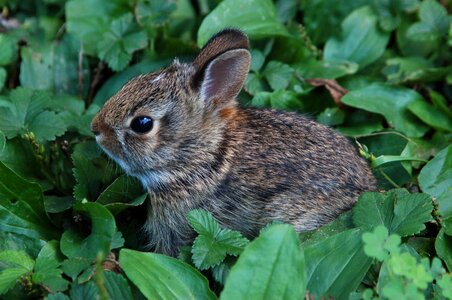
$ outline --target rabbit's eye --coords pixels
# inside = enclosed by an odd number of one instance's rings
[[[135,118],[134,118],[131,123],[130,126],[131,128],[134,132],[143,134],[148,132],[152,130],[153,126],[153,121],[150,117],[144,116],[139,116]]]

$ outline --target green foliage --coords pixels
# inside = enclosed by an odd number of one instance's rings
[[[452,299],[452,109],[452,21],[450,1],[424,0],[336,0],[252,0],[246,1],[130,0],[50,0],[22,1],[1,1],[0,40],[0,296],[9,299],[41,298],[48,299],[123,299],[191,297],[196,298],[285,298],[298,299],[304,297],[347,299]],[[238,100],[244,106],[298,111],[334,128],[356,141],[361,155],[368,160],[376,175],[380,192],[363,193],[352,211],[316,230],[297,236],[288,225],[276,224],[266,227],[255,240],[249,241],[238,232],[220,226],[211,214],[196,209],[186,216],[197,234],[193,244],[182,249],[179,260],[152,253],[137,252],[146,242],[141,231],[147,194],[138,181],[122,173],[121,169],[106,158],[94,141],[89,125],[98,109],[132,77],[167,66],[176,56],[187,62],[218,30],[228,27],[239,28],[249,35],[252,58],[251,69]]]

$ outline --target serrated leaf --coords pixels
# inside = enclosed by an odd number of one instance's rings
[[[215,299],[216,297],[209,288],[207,279],[191,266],[176,259],[156,253],[145,253],[127,249],[120,250],[119,262],[121,267],[129,279],[137,286],[144,296],[150,299],[160,298],[167,299],[177,299],[181,298],[192,299]]]
[[[137,20],[141,25],[148,26],[161,26],[168,22],[172,13],[177,9],[176,1],[172,0],[139,0],[136,7],[136,12]]]
[[[386,226],[391,234],[396,233],[402,236],[402,237],[418,233],[425,228],[424,223],[432,219],[431,213],[433,209],[430,197],[425,194],[409,194],[405,189],[397,189],[384,193],[377,193],[371,192],[363,193],[359,198],[357,203],[353,209],[353,220],[356,226],[370,229],[380,225]],[[369,210],[374,213],[368,214]]]
[[[93,281],[89,281],[88,283],[84,284],[76,284],[72,285],[72,287],[69,294],[70,294],[70,299],[72,300],[76,300],[99,299],[99,290],[98,288]]]
[[[105,276],[105,287],[111,299],[131,300],[134,299],[132,295],[131,289],[123,275],[112,272],[104,272]]]
[[[357,63],[362,68],[375,61],[382,56],[389,40],[389,33],[380,30],[377,23],[378,19],[370,7],[366,6],[351,12],[341,24],[342,33],[340,38],[332,37],[326,42],[324,52],[324,59],[334,61],[349,61]]]
[[[104,33],[98,43],[98,49],[99,57],[107,62],[110,67],[115,71],[120,71],[126,67],[132,58],[132,53],[137,50],[144,48],[147,44],[147,34],[143,31],[137,31],[137,30],[133,23],[133,16],[130,14],[126,14],[121,17],[116,19],[111,23],[110,30]]]
[[[300,299],[304,297],[306,285],[305,260],[303,252],[301,249],[296,233],[290,225],[282,224],[277,224],[269,227],[265,230],[252,242],[247,246],[231,270],[221,295],[221,299],[276,299],[280,298],[293,299]]]
[[[268,81],[270,86],[274,90],[284,89],[288,86],[294,72],[294,71],[289,65],[276,61],[270,61],[266,66],[263,72],[263,74]]]
[[[11,288],[15,285],[16,281],[22,276],[29,272],[26,269],[22,268],[11,268],[0,271],[0,295],[4,294],[5,293]]]
[[[7,250],[3,251],[0,251],[0,261],[4,267],[6,264],[6,266],[22,268],[28,271],[32,271],[35,264],[35,262],[28,254],[23,251]]]
[[[56,241],[50,241],[42,248],[36,260],[34,271],[32,277],[33,282],[39,284],[44,285],[46,289],[54,292],[66,290],[70,282],[62,278],[62,271],[60,267],[63,260],[59,252],[59,243]]]
[[[188,215],[188,219],[191,225],[199,235],[196,238],[193,244],[192,251],[193,256],[192,257],[194,263],[198,269],[203,270],[216,266],[223,261],[227,254],[233,255],[235,256],[241,253],[244,247],[248,244],[248,240],[245,238],[238,232],[225,228],[220,228],[218,223],[209,212],[201,210],[193,210]]]
[[[289,36],[289,34],[284,26],[278,22],[274,5],[271,0],[250,0],[246,1],[236,0],[227,0],[221,2],[209,15],[205,17],[198,30],[198,37],[197,42],[199,46],[205,45],[209,38],[222,29],[232,27],[241,29],[252,39],[256,39],[279,36]]]
[[[375,83],[371,85],[357,90],[353,90],[348,93],[342,98],[342,102],[347,105],[383,115],[391,126],[411,137],[422,137],[428,129],[428,127],[419,122],[408,110],[408,106],[420,101],[424,101],[422,97],[414,91],[406,88],[389,86],[384,84]]]
[[[270,103],[272,108],[279,110],[301,111],[303,108],[303,104],[298,98],[296,93],[292,91],[288,90],[278,90],[271,93],[270,98]]]

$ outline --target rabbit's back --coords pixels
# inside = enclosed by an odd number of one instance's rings
[[[375,189],[376,182],[365,160],[358,155],[357,150],[348,139],[329,128],[297,114],[277,111],[248,109],[239,111],[230,127],[226,129],[224,139],[234,139],[235,149],[229,169],[211,196],[215,207],[210,208],[220,220],[225,219],[223,223],[231,225],[251,236],[256,234],[260,227],[275,219],[293,224],[298,231],[311,230],[334,219],[341,213],[351,208],[361,192]]]

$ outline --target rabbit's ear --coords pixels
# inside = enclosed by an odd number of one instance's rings
[[[228,30],[220,32],[209,41],[195,60],[193,64],[197,70],[194,80],[194,84],[199,90],[202,101],[209,102],[212,98],[217,102],[224,103],[234,99],[240,91],[243,85],[249,70],[251,57],[248,48],[248,39],[244,34],[237,30]]]

